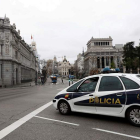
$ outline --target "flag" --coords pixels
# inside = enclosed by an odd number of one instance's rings
[[[31,39],[33,39],[33,38],[31,34]]]

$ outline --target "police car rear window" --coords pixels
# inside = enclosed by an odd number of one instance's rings
[[[121,77],[120,75],[120,78],[122,81],[124,85],[127,90],[132,89],[136,89],[140,88],[140,87],[137,83],[132,80],[129,79],[125,77]]]
[[[80,80],[80,81],[73,85],[69,88],[68,87],[67,92],[75,92],[77,88],[81,83],[83,80]]]

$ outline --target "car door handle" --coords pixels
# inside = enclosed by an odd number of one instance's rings
[[[93,94],[89,94],[89,96],[93,96]]]
[[[115,95],[119,96],[122,96],[124,94],[121,93],[119,93]]]

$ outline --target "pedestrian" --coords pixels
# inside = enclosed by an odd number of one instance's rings
[[[64,84],[63,79],[63,75],[61,78],[62,84]]]
[[[44,77],[45,76],[41,75],[41,80],[42,86],[44,83]]]
[[[38,81],[39,86],[41,83],[41,78],[39,76]]]
[[[37,85],[37,77],[35,77],[35,85]]]

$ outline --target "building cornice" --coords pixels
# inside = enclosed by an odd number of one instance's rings
[[[92,42],[90,41],[98,41],[102,42],[103,40],[103,42],[106,41],[113,41],[113,39],[111,37],[107,38],[94,38],[92,37],[87,43],[86,45],[88,45]]]

